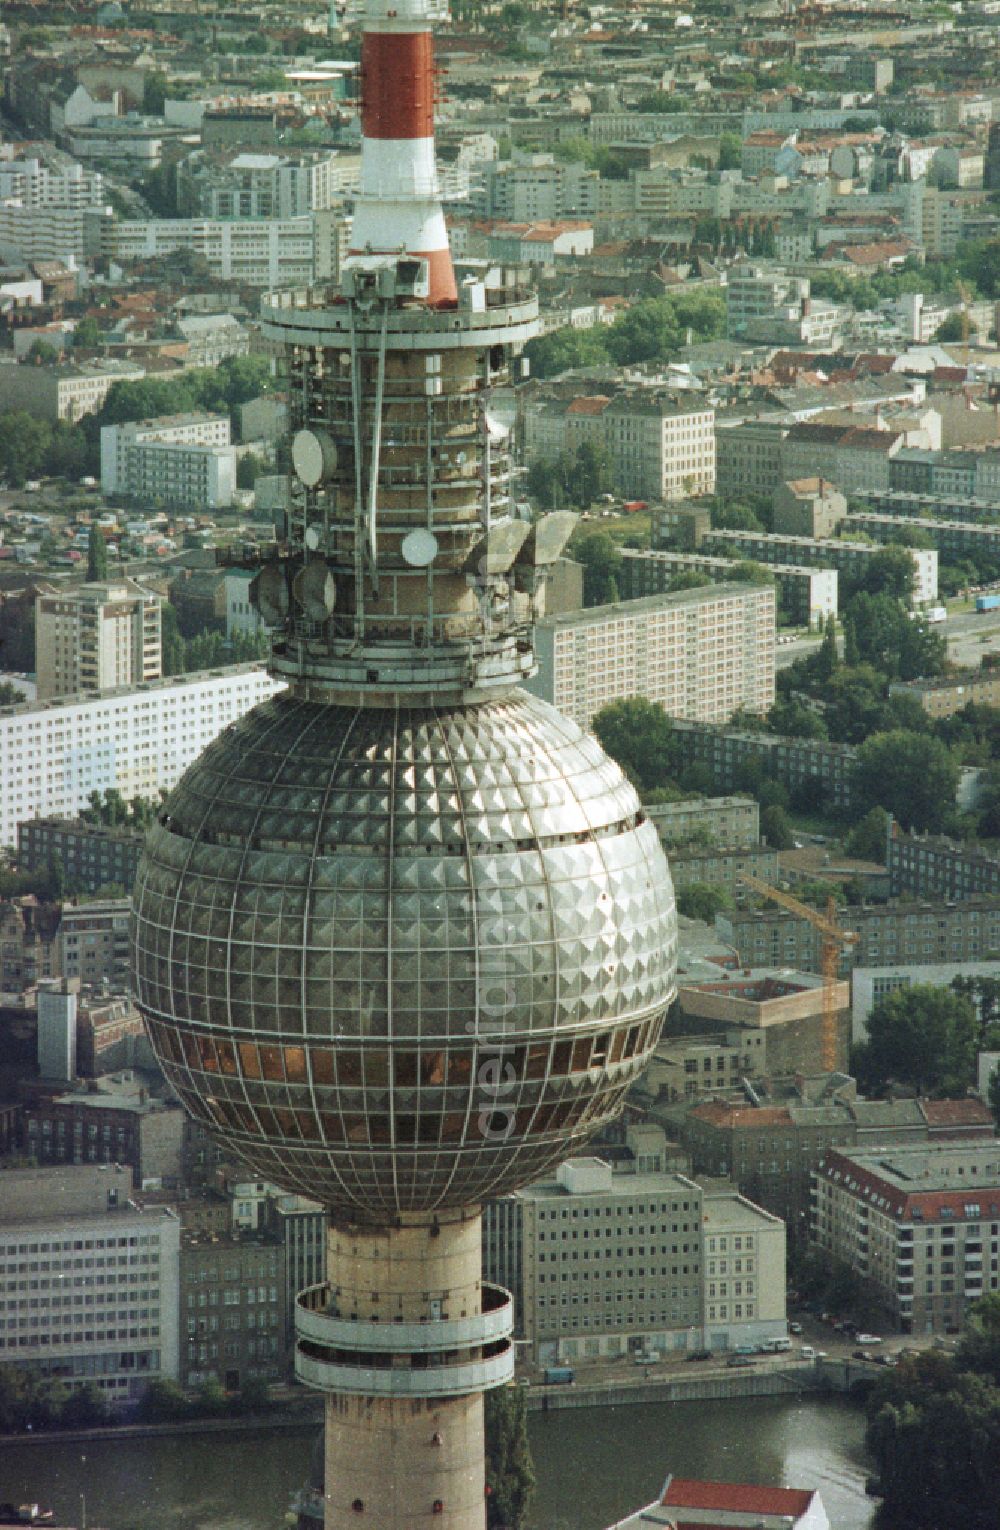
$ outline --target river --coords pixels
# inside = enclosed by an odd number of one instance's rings
[[[667,1473],[820,1489],[833,1530],[868,1530],[874,1506],[864,1494],[863,1414],[841,1400],[776,1398],[712,1403],[647,1404],[607,1409],[568,1410],[530,1416],[538,1486],[532,1521],[533,1530],[599,1530],[654,1499]],[[0,1445],[0,1500],[37,1500],[54,1507],[62,1524],[80,1525],[80,1492],[85,1493],[87,1524],[107,1530],[281,1530],[291,1493],[305,1482],[317,1429],[291,1433],[235,1433],[224,1437],[177,1436],[38,1446]]]

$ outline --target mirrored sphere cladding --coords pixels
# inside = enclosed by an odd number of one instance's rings
[[[516,691],[487,704],[414,710],[326,705],[284,694],[255,709],[220,735],[177,785],[147,843],[134,892],[133,933],[137,993],[159,1061],[190,1113],[263,1175],[355,1219],[380,1222],[404,1213],[473,1204],[536,1178],[617,1112],[626,1088],[647,1062],[673,991],[677,934],[673,892],[662,848],[629,783],[591,735],[528,693]]]

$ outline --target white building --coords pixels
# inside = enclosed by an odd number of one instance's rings
[[[956,977],[972,978],[983,977],[995,980],[1000,978],[1000,961],[918,964],[912,963],[877,966],[855,966],[851,974],[852,1045],[867,1041],[869,1017],[876,1005],[893,992],[917,985],[929,985],[947,989]]]
[[[177,1379],[179,1354],[179,1221],[175,1209],[157,1205],[141,1211],[130,1200],[131,1170],[112,1165],[61,1165],[54,1168],[6,1170],[0,1212],[0,1364],[30,1367],[44,1375],[59,1376],[69,1385],[91,1382],[100,1387],[110,1403],[139,1399],[152,1379]]]
[[[14,201],[26,208],[56,207],[69,208],[103,205],[105,195],[102,175],[70,160],[50,164],[37,156],[27,156],[0,160],[0,201]]]
[[[715,585],[542,618],[535,628],[536,674],[526,686],[586,728],[599,710],[614,701],[640,695],[661,704],[670,716],[705,722],[727,722],[737,708],[764,714],[775,698],[775,644],[776,594],[773,586],[742,584]]]
[[[250,586],[253,576],[249,570],[231,569],[225,572],[223,580],[226,620],[226,636],[228,640],[236,636],[256,636],[263,628],[259,612],[250,600]]]
[[[785,1335],[785,1223],[735,1193],[709,1192],[684,1174],[646,1168],[638,1154],[626,1170],[617,1172],[598,1157],[579,1157],[560,1164],[552,1180],[538,1182],[488,1205],[484,1225],[485,1272],[515,1293],[516,1325],[537,1363],[704,1348],[723,1349]]]
[[[190,509],[223,508],[233,503],[236,486],[236,451],[230,444],[230,424],[227,416],[189,414],[101,427],[101,481],[103,492]]]
[[[689,400],[673,396],[640,391],[617,395],[602,413],[605,443],[615,484],[625,496],[657,501],[685,498],[715,492],[716,472],[715,411],[699,397]]]
[[[100,252],[104,228],[111,220],[110,209],[92,206],[53,206],[27,207],[12,202],[0,203],[0,252],[16,251],[24,261],[57,260],[71,266],[81,264]]]
[[[99,695],[0,707],[0,845],[15,845],[18,822],[44,816],[76,817],[92,792],[115,787],[126,798],[156,796],[160,789],[172,787],[186,768],[228,723],[283,688],[259,665],[243,665],[152,682],[140,688],[105,692]]]
[[[36,650],[38,698],[43,700],[66,695],[80,695],[159,679],[162,671],[160,597],[131,581],[123,580],[117,583],[86,584],[52,593],[40,594],[36,600]]]
[[[157,260],[178,251],[186,251],[205,260],[213,277],[274,289],[299,286],[337,273],[346,234],[346,220],[341,212],[334,210],[288,218],[250,219],[157,219],[111,223],[104,230],[101,252],[120,262]]]
[[[331,208],[343,191],[342,156],[327,150],[319,150],[279,153],[263,151],[209,152],[200,149],[179,164],[177,172],[179,210],[186,216],[226,219],[291,218]]]
[[[0,365],[0,408],[7,410],[22,410],[50,421],[63,420],[74,422],[100,409],[114,383],[120,381],[138,381],[146,375],[143,366],[123,361],[110,360],[95,363],[43,365]]]

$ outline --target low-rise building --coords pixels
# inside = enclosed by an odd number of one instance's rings
[[[978,894],[1000,894],[1000,859],[984,850],[957,843],[946,838],[905,834],[894,823],[887,840],[887,861],[890,895],[897,896],[904,894],[959,900]]]
[[[704,539],[705,550],[725,550],[730,556],[758,561],[767,565],[778,564],[836,569],[842,579],[853,583],[861,578],[866,567],[882,549],[867,543],[834,538],[823,540],[770,533],[735,530],[714,530]],[[908,548],[914,569],[913,605],[923,605],[935,602],[938,592],[938,554],[936,549]]]
[[[782,1222],[735,1194],[709,1192],[683,1174],[664,1172],[614,1173],[610,1164],[591,1156],[562,1163],[552,1178],[488,1204],[484,1219],[484,1274],[514,1292],[516,1326],[537,1363],[709,1347],[723,1349],[786,1333],[784,1290],[785,1233]]]
[[[704,846],[700,844],[674,845],[669,854],[671,874],[675,891],[693,885],[706,885],[719,888],[726,892],[736,904],[744,904],[752,895],[742,879],[748,874],[771,882],[779,876],[779,857],[777,851],[765,845]]]
[[[678,1026],[687,1032],[716,1033],[740,1051],[745,1071],[765,1079],[800,1074],[812,1077],[824,1071],[825,986],[814,973],[786,968],[749,970],[711,980],[680,980],[678,991]],[[835,1031],[835,1069],[846,1070],[848,1061],[850,992],[847,982],[834,984],[831,1001]],[[698,1097],[700,1090],[697,1070],[686,1068],[682,1088],[674,1079],[663,1081],[676,1091],[674,1098]],[[656,1066],[657,1049],[648,1079],[651,1086],[659,1083]]]
[[[673,802],[643,805],[646,815],[654,825],[665,846],[685,845],[700,837],[719,845],[750,845],[759,843],[759,803],[750,796],[733,795],[717,797],[692,797]]]
[[[943,1143],[865,1151],[829,1151],[814,1175],[813,1241],[821,1256],[845,1263],[867,1282],[897,1331],[914,1334],[959,1333],[971,1304],[1000,1287],[1000,1144],[995,1141],[951,1146]]]
[[[902,965],[915,968],[953,962],[976,962],[1000,959],[1000,895],[972,897],[963,902],[892,902],[882,905],[846,906],[837,911],[841,927],[857,934],[857,941],[840,949],[839,968],[844,976],[855,967]],[[716,917],[719,934],[736,948],[742,961],[753,966],[792,966],[815,972],[821,970],[821,935],[808,921],[782,909],[769,908],[753,910],[728,910]]]
[[[811,476],[806,478],[782,482],[775,489],[773,499],[773,529],[775,533],[819,539],[835,535],[838,527],[847,514],[847,499],[836,488],[821,477]]]
[[[178,1103],[153,1097],[143,1076],[128,1070],[87,1081],[86,1085],[63,1093],[37,1094],[23,1102],[23,1149],[40,1164],[90,1164],[123,1165],[131,1171],[133,1189],[167,1186],[174,1189],[181,1183],[181,1162],[184,1115]]]
[[[898,515],[855,510],[847,518],[845,530],[862,532],[880,543],[896,542],[903,525],[925,535],[945,562],[958,562],[970,555],[979,559],[993,559],[1000,563],[1000,525],[959,521],[909,515],[903,523]],[[996,506],[992,506],[992,513],[996,514]]]
[[[830,1530],[830,1522],[818,1491],[785,1487],[763,1487],[756,1484],[706,1481],[676,1477],[668,1473],[661,1496],[634,1515],[618,1522],[613,1530],[647,1530],[658,1525],[673,1530],[680,1526],[709,1526],[717,1530],[789,1530]]]
[[[81,818],[69,819],[52,817],[33,820],[17,826],[17,859],[20,869],[29,872],[45,872],[54,864],[61,863],[66,889],[71,893],[95,893],[100,889],[117,886],[128,892],[133,885],[145,837],[141,830],[124,825],[112,828],[102,824],[92,824]]]
[[[708,767],[718,791],[733,791],[746,787],[749,779],[764,774],[780,781],[791,790],[808,788],[834,806],[848,808],[852,803],[856,752],[850,745],[823,740],[812,740],[745,731],[676,718],[674,725],[691,760]]]
[[[678,572],[703,572],[720,583],[736,578],[738,560],[704,552],[678,552],[622,549],[622,594],[627,599],[666,593]],[[838,611],[838,571],[833,568],[820,568],[774,563],[768,565],[776,586],[781,616],[793,625],[819,627]]]
[[[671,716],[722,722],[738,709],[765,713],[774,701],[775,592],[773,586],[730,583],[542,618],[535,628],[535,652],[539,670],[526,686],[586,727],[601,708],[614,700],[639,695],[661,703]]]
[[[178,1270],[180,1223],[173,1209],[162,1205],[139,1210],[130,1200],[131,1176],[126,1168],[87,1166],[2,1171],[0,1203],[0,1365],[25,1367],[75,1386],[93,1382],[112,1404],[138,1401],[152,1380],[178,1378]]]
[[[890,694],[913,696],[929,716],[936,718],[951,716],[970,705],[1000,707],[1000,668],[961,671],[943,676],[907,681],[890,681]]]
[[[119,381],[139,381],[146,375],[141,365],[123,361],[109,360],[95,363],[76,363],[0,365],[0,406],[5,410],[21,410],[50,421],[65,420],[74,422],[101,409],[112,386]]]
[[[714,492],[716,483],[714,409],[702,399],[638,390],[617,395],[603,412],[605,443],[614,482],[625,496],[653,501],[676,500]]]

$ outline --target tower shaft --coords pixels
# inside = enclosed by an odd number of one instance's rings
[[[303,1382],[326,1393],[325,1462],[325,1530],[354,1530],[366,1523],[384,1530],[412,1530],[426,1523],[447,1530],[483,1530],[485,1519],[483,1393],[513,1376],[512,1305],[509,1293],[481,1281],[481,1220],[477,1207],[449,1218],[411,1218],[391,1230],[331,1224],[328,1236],[328,1284],[304,1292],[298,1297],[296,1373]]]

